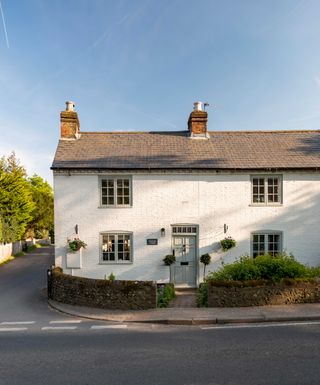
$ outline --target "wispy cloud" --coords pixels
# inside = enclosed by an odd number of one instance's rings
[[[4,14],[2,6],[1,0],[0,1],[0,9],[3,25],[4,32],[7,46],[8,49],[9,47],[9,42],[7,30],[6,25]]]
[[[54,73],[47,80],[39,82],[27,91],[24,96],[25,99],[29,99],[32,95],[40,90],[44,85],[47,82],[54,79],[55,80],[57,79],[71,67],[73,63],[81,61],[85,56],[89,54],[105,41],[111,38],[114,30],[120,26],[122,26],[126,23],[131,19],[134,18],[140,9],[140,8],[131,14],[126,14],[119,19],[108,27],[94,42],[89,45],[78,55],[71,60],[64,66],[58,70]]]

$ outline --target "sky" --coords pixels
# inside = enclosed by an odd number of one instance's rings
[[[277,130],[320,129],[320,0],[116,0],[0,0],[0,156],[7,155],[14,151],[31,176],[35,172],[52,183],[51,165],[60,133],[60,111],[64,110],[66,100],[75,102],[82,131],[166,131],[186,129],[188,117],[195,101],[209,102],[209,130]]]

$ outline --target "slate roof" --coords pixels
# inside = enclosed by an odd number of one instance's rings
[[[320,169],[320,130],[315,131],[286,131],[210,132],[210,139],[191,139],[187,131],[173,132],[82,132],[79,140],[60,140],[58,146],[53,164],[51,169],[107,169],[112,170],[173,169],[242,170],[267,169]]]

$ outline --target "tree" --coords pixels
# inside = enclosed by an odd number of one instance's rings
[[[2,157],[0,161],[0,242],[4,242],[9,243],[21,239],[29,222],[32,218],[31,213],[35,206],[33,202],[29,185],[26,179],[26,174],[25,170],[20,164],[20,163],[13,152],[8,158]]]
[[[27,230],[27,234],[41,238],[46,237],[46,234],[53,232],[54,220],[53,192],[52,188],[41,176],[34,174],[32,177],[28,178],[29,187],[32,195],[32,199],[35,205],[34,209],[31,214],[32,218],[28,225]]]

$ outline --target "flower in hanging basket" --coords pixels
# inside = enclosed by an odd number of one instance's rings
[[[232,237],[228,237],[220,241],[221,246],[223,251],[226,251],[236,246],[236,242]]]
[[[68,239],[67,243],[70,251],[75,252],[81,249],[81,248],[85,248],[87,245],[86,243],[78,238],[74,238],[73,240]]]

